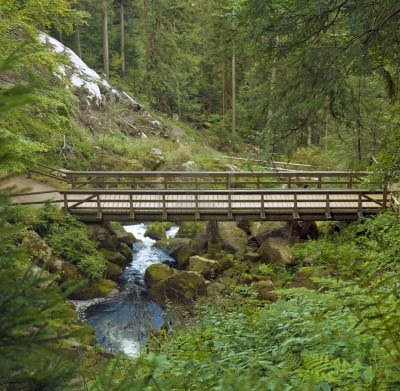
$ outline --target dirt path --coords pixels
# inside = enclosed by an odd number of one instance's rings
[[[24,175],[20,175],[14,176],[0,180],[0,189],[4,189],[9,188],[15,191],[20,191],[24,193],[31,192],[53,191],[57,191],[57,188],[47,183],[32,179],[27,178],[26,174]],[[31,202],[43,202],[47,200],[61,200],[61,195],[56,192],[55,193],[24,196],[12,197],[11,201],[14,203]],[[61,208],[61,203],[58,204]]]

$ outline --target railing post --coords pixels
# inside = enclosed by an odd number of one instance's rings
[[[200,220],[200,219],[199,202],[198,195],[196,192],[195,197],[195,218],[196,220]]]
[[[76,187],[75,183],[75,179],[74,175],[71,175],[70,181],[71,183],[71,187],[74,188]]]
[[[261,176],[257,175],[257,181],[256,179],[257,185],[256,184],[258,190],[259,188],[260,190],[260,177]]]
[[[229,191],[228,198],[228,218],[229,220],[233,219],[232,207],[232,203],[231,194]]]
[[[195,176],[195,188],[197,191],[199,187],[198,184],[198,178],[199,177]]]
[[[64,193],[64,212],[67,213],[69,208],[68,207],[68,198],[66,193]]]
[[[168,185],[167,184],[167,180],[166,176],[163,177],[164,189],[167,189]]]
[[[99,221],[102,217],[101,205],[101,201],[100,194],[98,194],[97,197],[97,219],[99,219]]]
[[[293,218],[294,220],[298,220],[300,218],[298,210],[298,200],[297,193],[294,193],[294,205]]]
[[[322,176],[320,173],[318,176],[318,186],[317,184],[318,189],[321,189],[322,187]]]
[[[386,210],[387,209],[388,197],[388,187],[386,184],[383,189],[383,210]]]
[[[166,197],[165,193],[162,195],[163,207],[162,219],[165,221],[167,220],[167,214],[166,201]]]
[[[130,205],[130,220],[134,221],[134,215],[133,200],[133,195],[131,194],[129,195]]]
[[[363,218],[363,204],[362,195],[360,192],[358,195],[358,210],[357,215],[358,213],[358,218],[361,219]]]
[[[327,219],[330,220],[332,219],[331,213],[330,202],[330,196],[328,192],[326,195],[326,210],[325,214]]]
[[[288,189],[291,189],[292,187],[292,178],[290,175],[288,178],[287,186],[288,184]]]
[[[349,179],[348,188],[351,189],[352,189],[353,185],[353,178],[352,174],[349,175]]]
[[[261,218],[264,219],[266,218],[265,207],[265,200],[264,193],[262,193],[261,196]]]

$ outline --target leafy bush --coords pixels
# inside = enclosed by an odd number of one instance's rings
[[[104,258],[99,252],[95,254],[89,255],[84,256],[78,263],[78,268],[87,276],[92,279],[97,279],[103,277],[106,266],[106,262]]]
[[[56,254],[68,261],[77,264],[79,268],[84,274],[90,278],[98,278],[105,274],[106,267],[106,263],[103,256],[97,251],[95,244],[88,237],[86,229],[83,225],[75,221],[69,224],[56,224],[51,227],[51,231],[46,240]]]

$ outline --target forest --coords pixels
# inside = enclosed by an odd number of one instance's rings
[[[0,390],[233,390],[311,390],[400,390],[400,62],[400,1],[387,0],[1,0],[0,13]],[[194,218],[171,221],[164,202],[160,221],[136,220],[132,198],[140,184],[123,182],[124,171],[144,182],[145,173],[160,173],[145,191],[169,190],[164,175],[227,174],[227,191],[246,190],[294,194],[294,212],[287,218],[266,220],[263,195],[261,218],[235,219],[230,192],[228,218],[217,222],[200,217],[197,194]],[[62,195],[71,189],[86,194],[82,189],[130,192],[130,222],[105,220],[98,195],[96,221],[87,221],[72,208],[85,205],[81,198],[69,204]],[[307,194],[323,194],[323,218],[302,219],[297,210],[297,197]],[[334,195],[355,196],[353,216],[336,218]],[[100,181],[93,172],[120,173]],[[230,184],[234,176],[245,175],[244,183]],[[375,201],[374,212],[361,210]],[[221,189],[214,178],[209,190]],[[190,191],[185,181],[178,190]],[[266,172],[268,182],[259,184]]]

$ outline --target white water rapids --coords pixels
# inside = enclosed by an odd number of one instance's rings
[[[98,299],[82,302],[75,302],[81,319],[94,327],[96,340],[110,352],[115,353],[119,352],[134,357],[140,354],[142,345],[146,342],[147,332],[159,329],[164,321],[163,317],[164,313],[163,309],[147,297],[143,278],[145,271],[151,264],[169,262],[174,263],[173,259],[163,251],[153,246],[156,241],[144,236],[147,226],[142,224],[126,226],[125,230],[132,233],[139,241],[133,245],[133,254],[132,261],[123,272],[121,284],[122,290],[118,296],[106,299]],[[171,227],[166,234],[168,238],[174,237],[178,231],[179,227]]]

